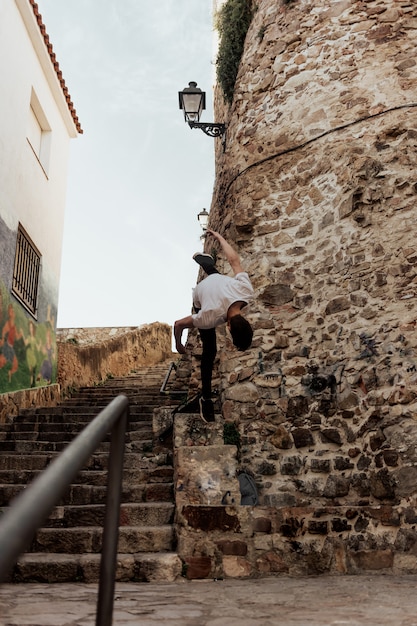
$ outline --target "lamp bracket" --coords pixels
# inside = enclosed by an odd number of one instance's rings
[[[222,123],[215,123],[193,122],[188,122],[190,128],[199,128],[207,135],[215,138],[223,136],[226,130],[226,125]]]

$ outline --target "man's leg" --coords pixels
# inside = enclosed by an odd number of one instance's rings
[[[201,338],[202,344],[201,372],[202,394],[203,398],[210,399],[212,392],[212,375],[215,358],[217,353],[216,334],[215,328],[210,329],[199,329],[199,333]]]
[[[192,258],[200,265],[207,275],[215,273],[220,273],[215,266],[215,260],[212,255],[205,253],[195,253]]]
[[[203,350],[202,349],[201,368],[202,400],[200,404],[202,417],[205,421],[214,422],[214,407],[211,399],[212,389],[212,376],[214,363],[217,351],[216,336],[215,328],[210,329],[199,329],[199,333],[201,338]]]

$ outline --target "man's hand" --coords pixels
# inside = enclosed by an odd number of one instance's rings
[[[183,331],[187,328],[193,328],[193,319],[191,315],[176,321],[175,320],[174,327],[174,335],[176,350],[181,354],[185,354],[186,350],[182,342],[182,335]]]

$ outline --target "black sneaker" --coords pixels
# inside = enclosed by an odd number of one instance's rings
[[[215,264],[215,259],[210,254],[204,253],[196,253],[193,255],[193,259],[203,268],[203,270],[207,273],[214,268]]]
[[[211,423],[215,422],[214,409],[214,405],[212,399],[204,399],[202,396],[199,401],[200,407],[200,415],[203,421],[207,423]]]

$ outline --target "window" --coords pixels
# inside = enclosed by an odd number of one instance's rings
[[[30,104],[29,118],[27,139],[31,147],[46,174],[48,172],[51,140],[51,129],[44,112],[36,95],[33,89],[32,90]]]
[[[21,225],[19,224],[17,236],[17,240],[13,275],[12,292],[32,315],[36,317],[39,279],[41,259],[41,255]]]

